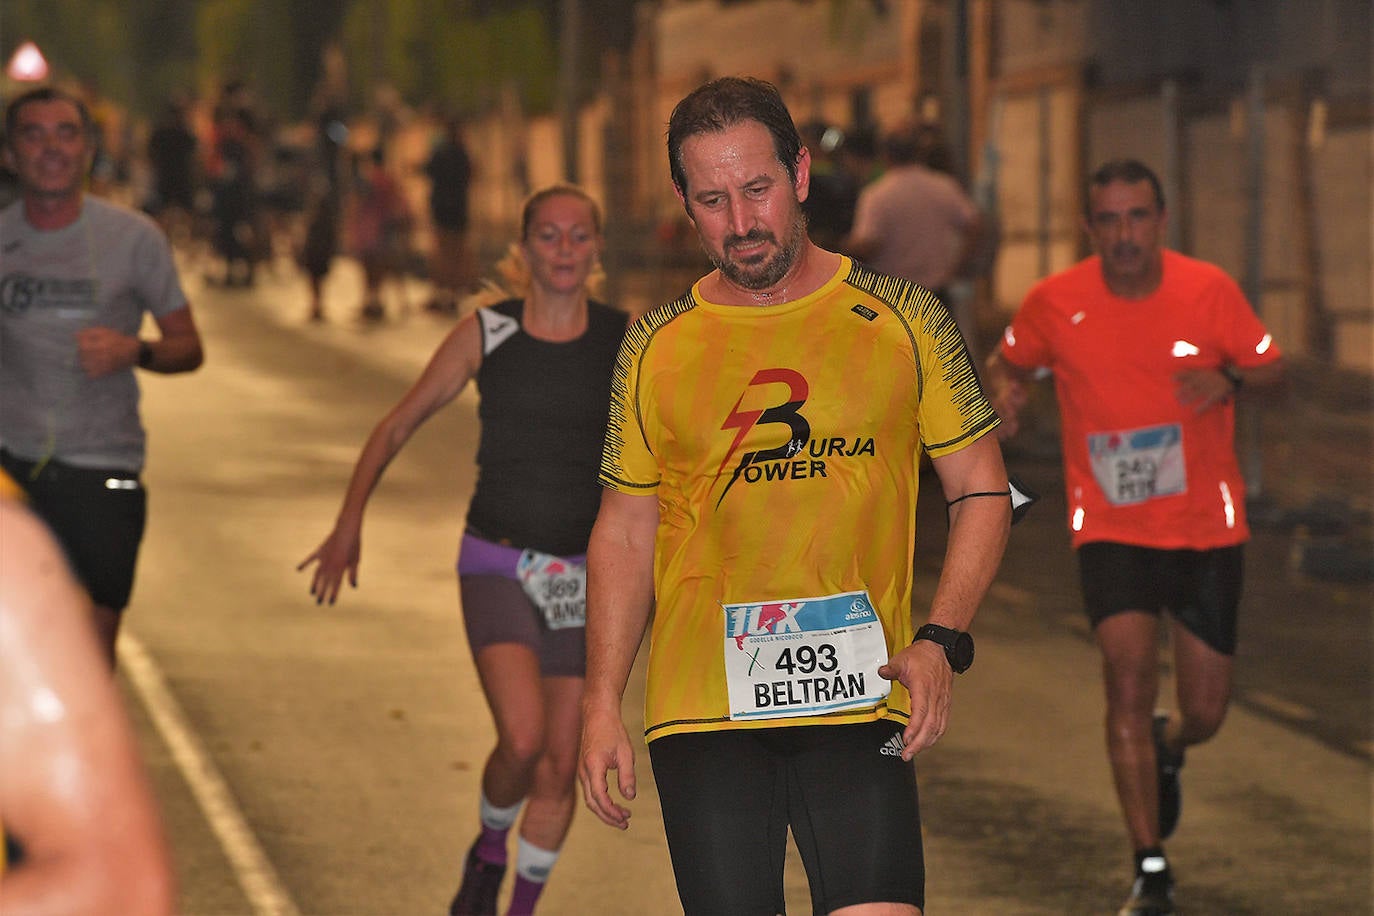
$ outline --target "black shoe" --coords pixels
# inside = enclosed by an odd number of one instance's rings
[[[1161,841],[1171,836],[1179,821],[1181,810],[1181,792],[1179,772],[1184,762],[1184,751],[1170,751],[1164,741],[1164,730],[1168,722],[1168,713],[1156,713],[1153,720],[1153,738],[1157,760],[1158,814],[1159,837]]]
[[[1169,870],[1166,865],[1163,871],[1155,872],[1138,872],[1132,887],[1131,895],[1118,912],[1118,916],[1172,916],[1175,912],[1173,904],[1173,881]]]
[[[461,885],[449,908],[449,916],[494,916],[497,912],[498,892],[506,870],[506,865],[490,863],[478,858],[475,844],[467,856]]]

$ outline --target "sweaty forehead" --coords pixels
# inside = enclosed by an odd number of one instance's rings
[[[722,130],[696,134],[684,139],[681,149],[681,158],[690,194],[706,190],[744,185],[761,177],[786,177],[786,171],[778,159],[771,135],[764,126],[754,121],[745,121]]]

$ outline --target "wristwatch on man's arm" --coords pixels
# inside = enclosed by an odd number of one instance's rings
[[[912,642],[927,640],[934,642],[942,647],[952,670],[956,674],[966,672],[974,660],[974,641],[969,633],[930,623],[919,627]]]

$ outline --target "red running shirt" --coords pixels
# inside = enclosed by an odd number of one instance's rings
[[[1254,367],[1278,361],[1281,353],[1233,280],[1214,265],[1164,250],[1162,284],[1143,300],[1126,300],[1109,292],[1096,255],[1033,286],[1005,334],[1001,349],[1006,362],[1023,369],[1045,367],[1053,373],[1060,410],[1068,515],[1073,544],[1108,541],[1162,549],[1209,549],[1247,541],[1244,486],[1234,448],[1234,405],[1229,401],[1199,414],[1177,400],[1175,373],[1185,368]]]

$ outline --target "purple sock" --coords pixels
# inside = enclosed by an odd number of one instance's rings
[[[507,916],[532,916],[538,898],[545,886],[544,882],[535,882],[517,874],[509,907],[507,911]]]
[[[489,827],[484,824],[476,844],[476,853],[479,858],[489,863],[500,865],[506,864],[508,859],[506,845],[509,828],[497,829]]]

